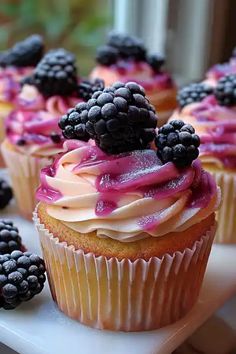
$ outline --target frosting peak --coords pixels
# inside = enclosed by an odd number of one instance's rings
[[[71,228],[81,233],[96,231],[99,237],[110,237],[123,242],[129,242],[146,237],[159,237],[171,232],[177,232],[185,229],[207,217],[215,210],[219,202],[219,192],[212,178],[207,172],[203,172],[199,161],[197,160],[188,168],[179,170],[172,162],[163,165],[157,156],[154,150],[143,150],[109,156],[90,143],[72,141],[64,143],[64,154],[56,160],[52,166],[43,170],[41,174],[41,185],[37,192],[38,199],[46,203],[49,215],[59,220]]]

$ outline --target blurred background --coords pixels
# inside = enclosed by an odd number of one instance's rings
[[[107,32],[113,28],[119,31],[136,35],[143,38],[148,49],[153,52],[159,52],[166,55],[168,67],[180,83],[202,78],[204,73],[208,67],[217,62],[222,62],[228,59],[236,42],[235,20],[236,0],[102,0],[0,0],[0,51],[10,46],[16,41],[22,39],[33,32],[42,34],[46,40],[48,48],[62,46],[76,53],[80,70],[83,75],[87,75],[94,63],[93,59],[96,47],[104,43]]]

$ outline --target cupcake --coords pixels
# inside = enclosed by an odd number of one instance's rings
[[[95,88],[103,88],[102,82],[98,81],[94,82],[81,81],[77,82],[77,73],[74,55],[62,49],[49,51],[43,58],[35,69],[32,75],[26,79],[21,91],[18,96],[17,108],[10,113],[6,121],[6,138],[2,145],[2,152],[12,180],[13,188],[19,209],[22,215],[31,219],[35,204],[35,191],[39,182],[39,173],[42,168],[52,162],[53,156],[62,150],[63,142],[61,131],[58,126],[59,117],[67,112],[67,110],[76,104],[91,96]],[[77,137],[81,134],[79,125],[75,125]],[[71,131],[68,126],[65,136],[70,137]]]
[[[214,65],[208,70],[206,74],[206,78],[208,82],[209,83],[214,85],[214,83],[215,83],[222,77],[229,74],[236,74],[236,47],[233,51],[231,56],[228,62],[223,63],[219,63]]]
[[[52,165],[43,169],[41,173],[41,184],[37,192],[37,197],[40,201],[34,213],[34,221],[39,233],[52,295],[60,310],[72,318],[92,327],[117,331],[139,331],[156,329],[174,322],[184,316],[192,307],[196,301],[200,290],[215,231],[215,217],[214,212],[219,203],[220,195],[213,178],[201,168],[201,162],[195,159],[198,155],[199,138],[190,132],[191,148],[186,159],[181,158],[181,148],[186,148],[185,144],[172,145],[174,159],[166,158],[165,148],[169,145],[163,143],[163,135],[168,140],[182,131],[190,131],[191,128],[178,121],[172,124],[173,130],[168,134],[168,126],[164,126],[156,138],[157,151],[151,147],[156,134],[153,109],[146,98],[143,89],[135,83],[119,84],[92,95],[93,103],[80,104],[59,123],[65,129],[70,125],[76,111],[83,118],[84,130],[91,137],[90,141],[84,134],[84,141],[68,140],[64,143],[64,153],[57,158]],[[117,108],[117,98],[124,98],[125,91],[127,107],[136,107],[135,120],[133,114],[124,115],[122,107]]]
[[[222,195],[222,202],[221,207],[217,214],[218,228],[215,241],[225,243],[236,243],[236,139],[236,75],[227,75],[219,80],[215,89],[207,86],[203,83],[197,84],[193,84],[181,90],[179,94],[179,100],[180,106],[179,110],[174,113],[171,119],[180,119],[185,122],[193,125],[201,140],[200,153],[200,158],[205,169],[214,175],[217,184],[221,187]],[[188,139],[188,137],[183,135],[182,139]]]
[[[4,139],[5,135],[4,126],[4,120],[11,110],[15,107],[17,95],[20,89],[20,82],[25,76],[29,75],[40,60],[43,54],[44,47],[43,42],[41,36],[37,35],[32,35],[23,41],[16,44],[10,49],[4,52],[0,53],[0,144]]]
[[[109,36],[107,45],[98,48],[96,57],[97,65],[93,70],[91,74],[91,78],[100,77],[105,81],[105,85],[108,86],[117,81],[123,82],[134,81],[141,85],[145,88],[148,98],[158,111],[159,117],[159,125],[163,125],[167,121],[176,105],[176,87],[169,73],[163,70],[164,58],[156,54],[147,54],[144,44],[140,39],[131,36],[111,33]]]

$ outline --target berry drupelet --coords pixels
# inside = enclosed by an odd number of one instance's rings
[[[88,101],[96,91],[102,90],[105,88],[104,81],[101,79],[95,79],[95,80],[88,81],[90,80],[82,80],[78,85],[78,96],[84,100],[84,101]]]
[[[122,83],[118,82],[109,87],[105,88],[104,90],[95,92],[90,100],[86,103],[81,103],[76,106],[76,115],[74,111],[60,120],[59,126],[63,129],[63,133],[65,137],[80,139],[80,134],[83,136],[82,140],[86,140],[84,136],[86,131],[90,138],[95,140],[96,144],[104,151],[109,154],[116,154],[130,151],[143,149],[147,148],[154,139],[155,135],[155,130],[157,123],[157,118],[153,107],[145,96],[145,91],[141,86],[134,82]],[[78,135],[71,126],[79,123],[80,132]]]
[[[190,166],[193,161],[198,157],[199,153],[198,148],[200,144],[200,140],[199,136],[195,134],[194,128],[190,125],[186,124],[182,121],[178,120],[173,120],[160,128],[157,135],[155,139],[155,143],[157,148],[157,154],[160,159],[163,163],[172,162],[178,167],[185,167]]]
[[[75,63],[75,58],[73,54],[61,48],[49,51],[43,58],[39,63],[35,69],[33,75],[33,82],[38,89],[43,95],[47,97],[55,95],[68,96],[76,93],[77,89],[77,71]]]
[[[7,220],[1,220],[0,218],[0,255],[7,254],[5,253],[10,253],[15,250],[21,250],[24,248],[22,244],[22,240],[19,234],[18,228],[14,226],[12,222]]]
[[[11,200],[13,196],[12,190],[10,186],[8,184],[4,179],[0,179],[0,209],[2,209],[6,207],[9,203]]]
[[[10,49],[0,54],[0,66],[7,67],[5,66],[25,67],[36,66],[42,57],[44,49],[43,41],[41,36],[37,35],[33,35],[22,41],[17,43]]]
[[[204,98],[213,93],[213,88],[206,84],[202,83],[193,83],[189,85],[184,87],[178,92],[177,99],[180,107],[182,108],[189,104],[202,101]]]
[[[223,77],[219,80],[215,89],[215,96],[219,104],[223,106],[232,106],[236,104],[236,75],[231,74]]]
[[[10,254],[0,255],[0,307],[8,310],[16,308],[21,303],[29,300],[42,291],[46,279],[44,261],[38,256],[28,252],[14,251]]]

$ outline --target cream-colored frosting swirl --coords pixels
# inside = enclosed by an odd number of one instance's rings
[[[37,198],[47,204],[47,211],[50,216],[60,221],[72,229],[82,233],[89,233],[96,230],[98,237],[109,237],[122,242],[129,242],[148,237],[158,237],[173,232],[180,232],[208,217],[217,207],[219,203],[220,194],[212,177],[201,169],[200,162],[196,161],[192,166],[183,170],[178,170],[173,163],[162,164],[158,158],[154,150],[135,151],[118,155],[108,156],[97,147],[89,143],[70,141],[64,143],[65,153],[49,167],[43,170],[41,176],[41,185],[37,192]]]

